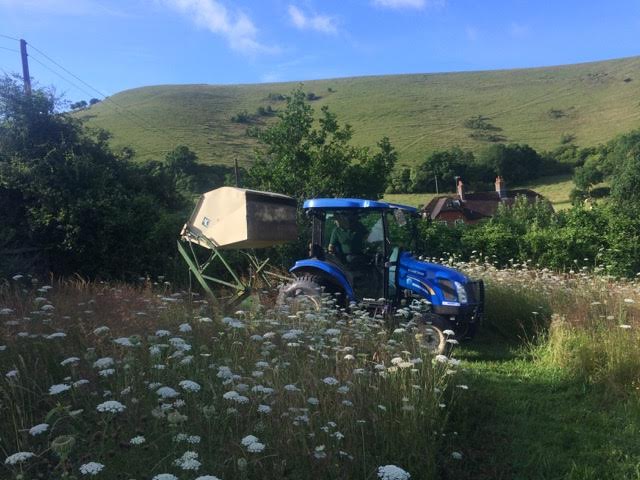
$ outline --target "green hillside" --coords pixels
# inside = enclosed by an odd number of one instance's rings
[[[498,134],[508,142],[527,143],[540,151],[558,146],[563,135],[572,135],[579,146],[587,146],[608,140],[617,134],[640,127],[640,56],[622,59],[555,67],[478,72],[378,76],[306,81],[302,88],[320,97],[312,102],[316,109],[326,104],[337,114],[340,121],[353,124],[356,144],[373,146],[377,140],[386,135],[400,152],[400,164],[416,164],[430,151],[456,145],[477,150],[488,142],[469,138],[470,130],[464,126],[465,120],[480,115],[489,118],[488,122],[501,129]],[[203,162],[231,164],[236,155],[242,165],[251,159],[253,143],[246,135],[247,124],[232,122],[232,117],[245,110],[253,114],[260,107],[281,108],[284,103],[273,96],[289,94],[298,82],[246,85],[171,85],[144,87],[125,91],[111,97],[112,102],[104,101],[81,113],[90,126],[102,127],[113,133],[113,147],[132,146],[142,159],[160,158],[177,144],[184,144],[195,150]],[[270,117],[262,116],[254,121],[264,124]]]

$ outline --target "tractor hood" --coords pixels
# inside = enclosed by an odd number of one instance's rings
[[[397,266],[399,286],[412,291],[422,296],[435,305],[458,306],[475,302],[475,295],[471,294],[468,287],[472,282],[468,277],[456,270],[438,264],[426,262],[416,259],[410,252],[402,252],[398,259]]]
[[[469,278],[460,272],[454,269],[445,266],[416,259],[410,252],[402,252],[399,259],[399,267],[404,270],[409,274],[414,275],[420,278],[432,279],[441,278],[445,278],[453,281],[457,281],[464,284],[469,281]]]

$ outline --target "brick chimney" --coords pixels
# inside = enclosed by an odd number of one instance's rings
[[[463,180],[458,177],[457,184],[457,193],[460,201],[463,202],[465,201],[464,194],[464,185]]]
[[[501,176],[497,176],[495,182],[495,190],[498,194],[501,200],[506,199],[507,197],[506,183]]]

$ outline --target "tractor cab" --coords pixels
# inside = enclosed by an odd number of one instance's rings
[[[328,267],[333,267],[343,275],[351,289],[346,292],[349,300],[372,301],[387,299],[394,293],[394,278],[390,278],[390,271],[388,262],[393,251],[389,237],[390,225],[396,226],[397,221],[393,213],[403,209],[410,213],[415,213],[416,209],[409,207],[389,208],[389,204],[364,200],[350,199],[318,199],[305,202],[305,208],[312,220],[312,235],[310,253],[312,258],[326,263]]]
[[[406,228],[409,217],[418,215],[417,208],[379,201],[347,198],[320,198],[305,201],[304,208],[311,220],[312,232],[308,258],[297,261],[290,270],[296,277],[295,281],[283,288],[282,295],[284,299],[302,294],[308,296],[317,295],[319,290],[336,294],[346,305],[354,301],[373,311],[388,313],[416,301],[429,306],[419,322],[426,327],[429,346],[434,352],[443,352],[447,346],[445,332],[451,331],[458,339],[471,338],[482,316],[484,297],[482,281],[473,281],[459,271],[437,264],[425,262],[414,257],[408,248],[417,233]]]

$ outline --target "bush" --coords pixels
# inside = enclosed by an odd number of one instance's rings
[[[105,132],[90,133],[74,118],[56,112],[56,99],[49,91],[36,89],[30,97],[23,94],[22,87],[6,76],[0,84],[0,199],[2,203],[0,230],[0,249],[32,248],[44,258],[38,269],[61,275],[77,274],[95,277],[131,278],[147,272],[163,275],[176,256],[175,239],[189,209],[184,197],[177,192],[172,177],[162,170],[153,171],[150,166],[139,166],[113,153],[106,144],[108,136]]]

